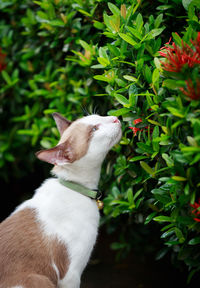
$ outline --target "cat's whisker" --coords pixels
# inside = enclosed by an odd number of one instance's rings
[[[90,114],[86,108],[86,107],[81,105],[81,108],[84,114],[84,115],[89,116]]]
[[[98,107],[96,106],[94,106],[93,113],[91,114],[98,115]]]

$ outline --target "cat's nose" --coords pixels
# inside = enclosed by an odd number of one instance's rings
[[[114,116],[113,119],[113,121],[111,122],[116,123],[120,123],[119,119],[118,118]]]

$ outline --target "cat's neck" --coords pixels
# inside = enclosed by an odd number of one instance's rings
[[[81,184],[86,187],[90,189],[97,189],[99,181],[101,169],[101,165],[89,167],[82,167],[79,165],[70,165],[68,166],[54,166],[52,173],[53,174],[57,177],[65,180],[75,182]]]

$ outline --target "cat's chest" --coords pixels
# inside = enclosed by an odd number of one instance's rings
[[[35,195],[32,199],[24,203],[20,208],[21,209],[25,207],[31,207],[36,208],[38,220],[40,222],[45,234],[50,236],[55,235],[60,238],[61,241],[66,241],[66,239],[75,241],[78,233],[82,241],[86,235],[88,239],[91,233],[92,236],[93,230],[97,230],[99,219],[99,213],[98,208],[95,201],[76,192],[72,191],[61,185],[54,179],[48,179],[38,190]]]

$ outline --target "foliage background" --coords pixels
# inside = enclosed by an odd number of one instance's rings
[[[96,112],[103,115],[116,115],[122,120],[123,130],[123,137],[120,145],[115,146],[104,165],[100,187],[104,191],[105,203],[102,219],[102,225],[106,225],[108,233],[115,232],[120,236],[110,247],[117,252],[117,258],[124,257],[135,247],[144,253],[153,250],[159,259],[169,254],[174,264],[188,267],[188,281],[200,268],[200,225],[198,221],[198,203],[200,188],[200,136],[200,109],[199,98],[193,101],[186,81],[191,77],[194,87],[193,92],[200,96],[198,85],[199,71],[199,62],[191,67],[185,64],[179,73],[171,73],[164,70],[163,58],[159,53],[161,47],[170,47],[170,43],[164,46],[171,36],[179,48],[185,43],[194,49],[190,40],[195,40],[200,29],[199,14],[200,5],[198,0],[139,1],[133,0],[128,1],[74,0],[28,1],[6,0],[0,2],[0,46],[6,57],[6,65],[0,75],[0,156],[1,178],[5,181],[21,179],[34,172],[39,167],[32,151],[55,146],[59,136],[50,113],[57,111],[72,120],[85,114],[84,109],[89,113]],[[47,175],[48,167],[43,164],[45,169],[40,171],[40,176]],[[159,252],[157,247],[162,245]],[[196,207],[193,211],[191,205]]]

